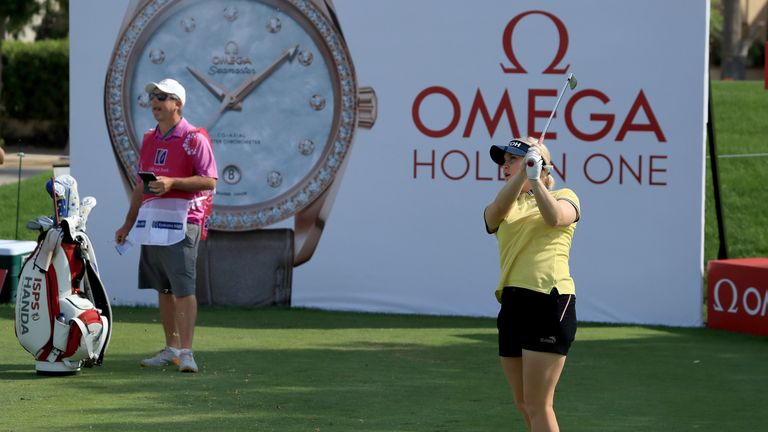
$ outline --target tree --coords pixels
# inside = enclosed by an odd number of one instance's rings
[[[744,80],[746,76],[747,61],[750,48],[759,37],[761,31],[766,24],[762,21],[756,21],[746,28],[748,34],[744,35],[744,28],[740,0],[719,0],[722,4],[722,17],[723,15],[721,52],[722,62],[721,79],[729,79]]]
[[[34,28],[36,36],[35,40],[56,39],[68,38],[68,29],[69,19],[68,15],[69,7],[69,0],[46,0],[43,4],[43,15],[42,20],[39,25]]]
[[[739,0],[722,0],[723,6],[722,54],[722,60],[721,79],[736,79],[741,80],[745,79],[746,73],[746,53],[742,48],[742,39],[741,6]]]
[[[23,0],[0,0],[0,95],[2,95],[2,44],[5,37],[6,33],[20,31],[40,9],[40,5],[37,1]]]
[[[722,9],[719,0],[712,0],[710,4],[709,40],[710,64],[720,66],[722,62],[721,44],[723,28],[723,20]]]

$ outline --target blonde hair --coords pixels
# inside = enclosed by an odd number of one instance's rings
[[[537,144],[540,153],[545,162],[544,169],[542,169],[542,180],[545,186],[548,190],[552,190],[555,184],[555,180],[551,173],[552,171],[552,163],[551,154],[548,148],[542,143]],[[530,145],[538,143],[537,139],[529,136],[529,137],[520,140]]]

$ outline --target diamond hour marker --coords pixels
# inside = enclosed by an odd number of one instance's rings
[[[230,22],[234,22],[238,17],[238,13],[239,13],[237,8],[233,6],[229,6],[224,9],[223,14],[224,18],[228,21]]]
[[[270,18],[269,19],[266,26],[266,27],[270,33],[278,33],[281,29],[282,25],[281,21],[278,17],[274,16]]]
[[[326,101],[324,97],[320,95],[313,95],[310,99],[309,104],[310,102],[310,105],[314,110],[319,111],[324,109],[326,104]]]
[[[304,50],[299,53],[298,58],[299,62],[304,66],[308,66],[312,63],[313,59],[313,55],[311,52]]]
[[[307,156],[311,155],[313,152],[315,147],[313,141],[312,141],[308,139],[304,139],[299,142],[299,144],[298,148],[301,155]]]
[[[149,94],[145,92],[142,92],[137,99],[140,106],[144,108],[149,108],[150,104]]]
[[[268,174],[267,178],[267,182],[270,187],[275,188],[279,187],[282,183],[283,178],[282,177],[281,173],[280,173],[276,171],[273,171]]]
[[[193,17],[189,17],[181,20],[181,24],[184,30],[188,33],[193,32],[196,28],[196,22],[194,18]]]
[[[164,62],[165,58],[165,54],[163,50],[161,49],[154,49],[150,51],[149,55],[150,61],[154,64],[161,64]]]

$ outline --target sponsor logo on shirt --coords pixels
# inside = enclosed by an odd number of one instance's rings
[[[155,154],[154,163],[156,165],[165,165],[167,160],[168,150],[166,149],[157,149]]]
[[[183,229],[183,225],[182,223],[163,221],[153,221],[152,224],[152,228],[166,229],[171,230],[181,230]]]

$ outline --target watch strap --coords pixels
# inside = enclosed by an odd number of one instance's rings
[[[291,229],[265,229],[243,232],[210,231],[207,239],[199,244],[197,264],[197,298],[199,303],[215,305],[244,306],[290,305],[294,250],[294,235]]]

